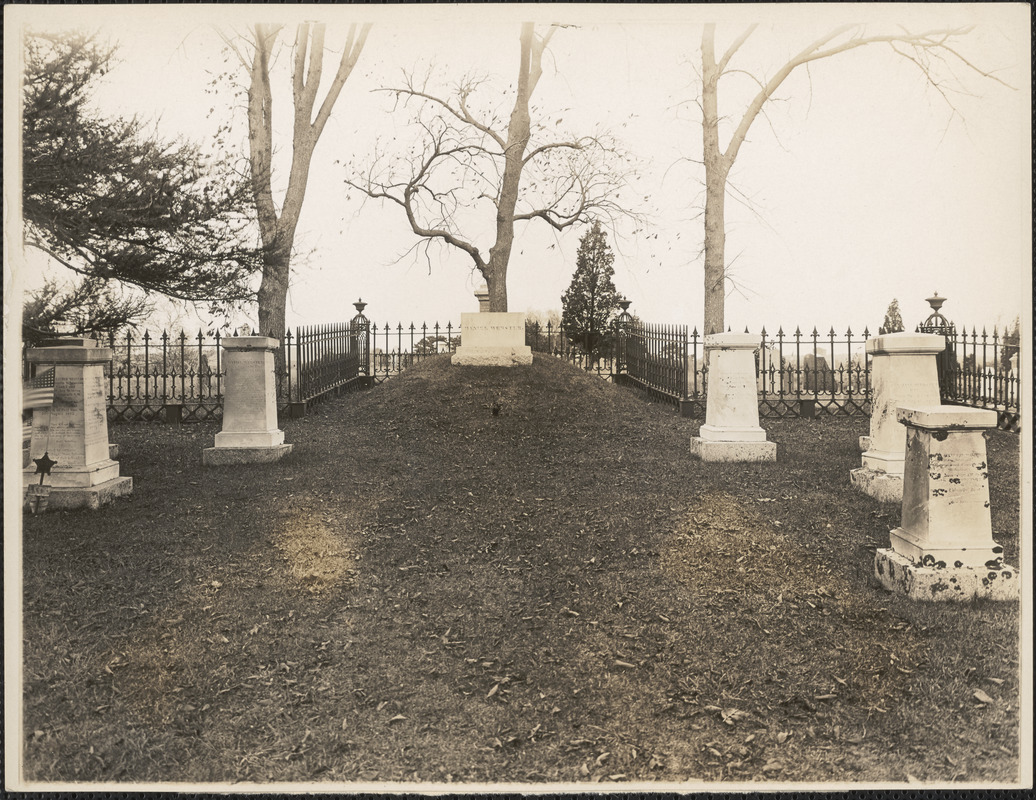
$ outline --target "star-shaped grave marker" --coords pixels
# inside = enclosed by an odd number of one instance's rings
[[[36,473],[40,475],[40,485],[43,484],[44,477],[50,474],[51,470],[58,462],[55,461],[49,458],[49,453],[45,452],[44,456],[33,460],[37,466]]]

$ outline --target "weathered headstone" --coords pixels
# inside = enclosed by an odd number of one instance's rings
[[[202,457],[204,465],[217,465],[272,462],[284,457],[292,450],[293,445],[284,443],[284,433],[277,426],[276,382],[274,368],[274,353],[280,343],[275,338],[259,336],[241,336],[223,339],[224,363],[226,371],[222,431],[216,434],[214,447],[203,450]]]
[[[875,558],[875,575],[885,587],[915,599],[960,601],[979,597],[999,600],[1019,597],[1019,570],[1003,563],[1003,548],[992,539],[986,448],[983,430],[997,426],[996,411],[952,406],[899,408],[897,415],[906,432],[904,483],[901,526],[890,532],[891,549],[878,549]]]
[[[484,311],[476,313],[462,313],[461,318],[462,343],[452,357],[451,363],[455,365],[488,366],[514,366],[531,364],[533,359],[531,347],[526,344],[524,314],[519,312],[493,312]]]
[[[862,466],[849,472],[851,483],[857,489],[883,502],[899,502],[902,497],[902,483],[906,430],[897,420],[896,411],[899,406],[931,406],[940,404],[938,376],[935,356],[945,348],[945,338],[939,335],[903,332],[878,336],[867,341],[866,348],[871,355],[871,401],[870,434],[861,458]]]
[[[827,359],[825,351],[818,351],[816,355],[810,354],[805,355],[802,362],[803,384],[802,391],[810,393],[822,393],[831,391],[832,381],[832,371]]]
[[[111,349],[99,347],[94,339],[69,338],[56,340],[45,346],[28,350],[25,357],[30,363],[54,365],[54,395],[49,410],[35,409],[30,444],[30,464],[46,456],[55,463],[49,470],[49,507],[53,509],[97,508],[132,492],[132,478],[119,475],[120,465],[110,457],[104,377],[104,366],[111,361]],[[39,484],[37,467],[31,466],[23,472],[23,485]]]
[[[753,334],[726,333],[705,336],[705,345],[708,361],[708,379],[706,391],[706,420],[699,430],[699,436],[691,438],[691,453],[704,461],[776,461],[777,445],[766,440],[766,432],[760,428],[754,352],[760,345],[759,337]]]

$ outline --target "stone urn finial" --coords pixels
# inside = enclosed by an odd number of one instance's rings
[[[934,312],[938,312],[946,300],[948,298],[940,297],[937,291],[932,296],[926,299]]]

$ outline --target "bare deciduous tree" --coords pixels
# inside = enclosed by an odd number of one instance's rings
[[[920,70],[925,79],[955,111],[949,92],[941,76],[953,76],[952,65],[1008,86],[992,73],[980,69],[957,50],[957,43],[971,31],[971,27],[937,29],[914,34],[902,30],[892,33],[868,34],[860,25],[844,25],[829,31],[810,43],[764,80],[731,66],[732,60],[758,26],[752,24],[742,32],[717,60],[715,45],[715,26],[707,23],[704,27],[701,46],[702,65],[700,102],[703,122],[703,160],[706,178],[704,261],[704,329],[706,333],[723,332],[726,273],[724,208],[729,174],[750,128],[779,87],[799,67],[870,45],[887,44],[894,54],[907,60]],[[720,142],[719,86],[722,77],[736,73],[747,74],[757,84],[758,90],[736,124],[725,149]]]
[[[452,98],[431,93],[410,74],[401,87],[387,88],[403,106],[418,103],[413,123],[419,131],[417,140],[405,154],[378,152],[359,177],[345,181],[371,198],[393,202],[404,210],[412,231],[427,245],[436,240],[465,252],[488,284],[490,311],[507,311],[506,277],[518,222],[540,219],[559,231],[597,215],[610,218],[633,213],[621,207],[618,194],[626,180],[627,158],[615,141],[605,134],[556,140],[547,139],[547,126],[533,123],[530,102],[542,75],[542,55],[558,27],[552,26],[540,35],[529,22],[521,26],[519,67],[513,105],[505,128],[501,114],[473,105],[486,79],[467,77],[458,84]],[[460,230],[474,227],[491,212],[494,238],[486,256],[475,240]]]
[[[337,70],[322,102],[317,106],[318,91],[323,71],[325,24],[303,23],[297,26],[292,67],[293,113],[291,163],[286,190],[278,212],[271,184],[273,151],[273,96],[270,73],[274,49],[282,24],[256,24],[250,31],[251,39],[242,50],[233,39],[223,38],[237,55],[249,76],[247,112],[249,129],[249,162],[253,193],[264,251],[261,283],[257,295],[260,333],[280,338],[284,335],[286,298],[289,285],[290,265],[296,230],[304,199],[314,150],[333,108],[363,49],[371,26],[351,25]]]

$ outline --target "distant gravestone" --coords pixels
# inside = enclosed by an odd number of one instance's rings
[[[936,405],[940,403],[938,376],[935,356],[945,348],[945,337],[931,334],[895,333],[876,337],[867,341],[866,348],[871,355],[871,376],[872,388],[870,430],[861,459],[862,466],[850,472],[851,484],[857,489],[883,502],[897,502],[901,501],[906,431],[895,416],[899,406]]]
[[[223,339],[224,365],[226,371],[222,431],[215,436],[215,446],[204,450],[202,456],[204,465],[218,465],[273,462],[283,457],[292,450],[293,445],[284,443],[284,432],[277,427],[276,383],[274,368],[274,353],[279,345],[278,339],[260,336],[242,336]]]
[[[897,418],[906,428],[906,450],[901,525],[890,533],[891,549],[878,549],[875,558],[875,575],[886,588],[919,600],[1016,599],[1019,594],[1018,570],[1003,563],[1003,549],[992,539],[985,438],[984,431],[997,425],[996,411],[939,405],[938,406],[898,408]]]
[[[705,336],[705,347],[709,365],[706,392],[706,420],[699,430],[699,435],[691,439],[691,454],[704,461],[775,461],[777,445],[766,440],[766,432],[760,427],[754,351],[760,346],[759,337],[753,334],[724,333]]]
[[[519,312],[493,312],[483,311],[476,313],[462,313],[461,318],[462,343],[452,356],[451,363],[455,365],[480,366],[504,366],[509,367],[532,364],[532,349],[525,342],[525,315]]]
[[[54,365],[53,401],[48,412],[42,409],[34,413],[29,455],[30,463],[45,459],[53,464],[43,476],[32,466],[23,472],[23,485],[39,485],[39,476],[49,485],[49,509],[97,508],[132,492],[132,478],[120,475],[120,465],[110,457],[108,435],[106,395],[104,385],[104,367],[111,359],[111,349],[99,347],[94,339],[71,338],[55,340],[45,346],[28,350],[25,357],[30,363]]]
[[[807,354],[803,358],[803,391],[813,393],[830,392],[832,385],[832,373],[826,357],[822,355]]]
[[[479,312],[490,312],[490,296],[487,284],[483,283],[474,293],[479,305]]]

